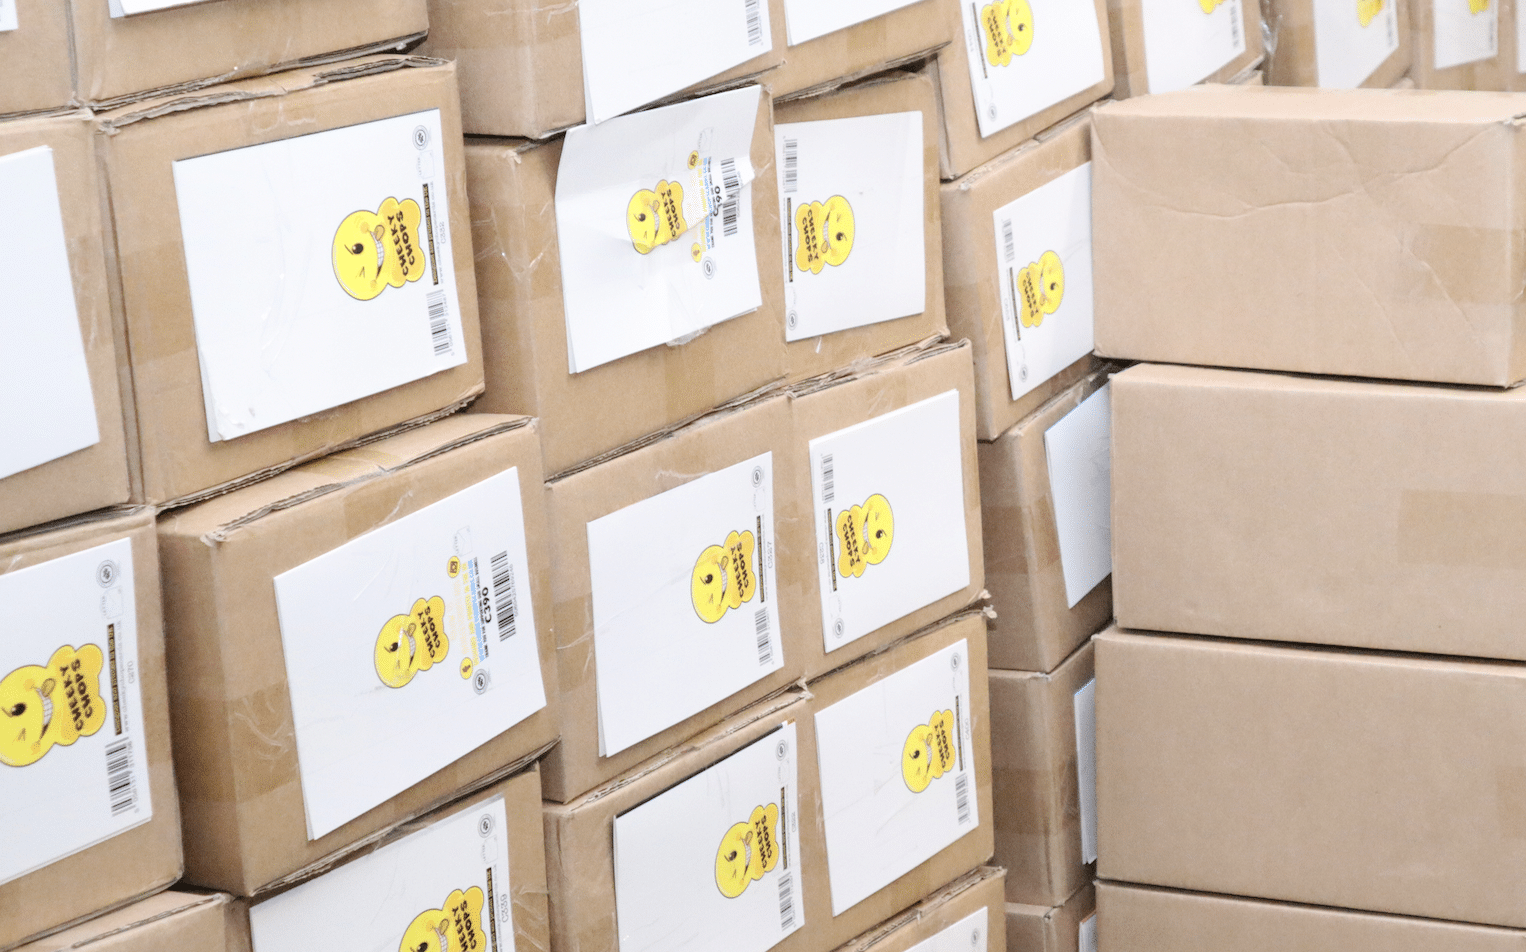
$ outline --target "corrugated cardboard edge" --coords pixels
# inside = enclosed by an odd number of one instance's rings
[[[955,340],[943,335],[936,335],[876,356],[861,358],[847,365],[799,382],[787,388],[789,395],[796,398],[824,391],[836,386],[965,347],[970,346],[969,340]]]
[[[95,524],[133,516],[141,513],[153,516],[157,511],[153,506],[129,504],[102,509],[16,530],[0,536],[0,548],[37,536],[78,527],[87,527]],[[0,574],[4,574],[5,568],[0,565]]]
[[[941,906],[968,891],[991,879],[1005,875],[1005,869],[998,866],[980,866],[943,887],[904,912],[888,920],[838,948],[837,952],[867,952],[900,930],[918,921],[932,909]]]
[[[211,904],[230,904],[234,901],[232,896],[225,893],[191,894],[187,892],[188,901],[180,905],[122,925],[113,929],[80,940],[65,946],[58,946],[55,952],[66,952],[87,947],[96,943]],[[77,924],[82,924],[107,913],[158,894],[157,891],[110,910],[106,910],[91,916]]]
[[[927,66],[948,43],[936,45],[859,71],[774,98],[775,105],[831,94],[850,87],[854,88],[894,82],[902,78],[897,72],[916,72]]]
[[[914,641],[977,616],[990,620],[996,617],[995,609],[989,604],[990,593],[982,590],[973,602],[950,615],[923,627],[813,678],[812,683],[835,676],[873,661]]]
[[[1063,134],[1072,128],[1090,120],[1092,112],[1111,100],[1090,104],[1044,130],[1015,148],[957,178],[943,182],[946,187],[951,185],[963,191],[968,191],[985,178],[997,174],[1009,166],[1024,159],[1031,151]]]
[[[17,943],[0,946],[0,952],[4,952],[47,939],[49,937],[79,926],[97,918],[117,911],[157,895],[175,885],[180,880],[178,876],[142,893],[128,898],[104,908],[26,937]],[[62,947],[56,952],[64,952],[64,948],[73,949],[110,935],[114,935],[126,930],[117,929],[108,934],[91,938],[67,947]]]

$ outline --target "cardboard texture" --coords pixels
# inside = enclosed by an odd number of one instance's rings
[[[1513,196],[1524,99],[1514,95],[1453,94],[1416,91],[1209,87],[1103,106],[1094,117],[1097,353],[1110,357],[1291,371],[1506,386],[1526,377],[1526,348],[1517,329],[1523,266],[1510,249],[1522,219]],[[1181,296],[1180,262],[1193,262],[1188,297]]]
[[[945,930],[964,925],[966,919],[984,912],[984,921],[977,919],[970,926],[972,940],[976,929],[984,939],[984,948],[989,952],[1012,948],[1007,936],[1007,922],[1002,903],[1001,868],[987,866],[975,870],[946,885],[909,909],[840,947],[837,952],[920,952],[919,945],[943,934]],[[969,945],[980,948],[977,938]],[[965,938],[956,934],[947,938]]]
[[[188,502],[214,488],[227,488],[253,474],[263,475],[332,451],[367,434],[461,404],[482,390],[482,374],[464,171],[455,143],[460,141],[454,66],[420,58],[373,57],[325,70],[321,68],[244,81],[189,96],[136,104],[104,115],[100,120],[105,135],[98,140],[110,192],[110,213],[116,228],[115,248],[111,248],[113,311],[126,323],[135,400],[135,499]],[[439,109],[446,166],[443,173],[450,204],[449,226],[467,362],[384,391],[233,439],[210,442],[172,163],[176,160],[289,138],[297,128],[305,135],[429,109]],[[219,2],[186,10],[238,6]]]
[[[1045,440],[1048,430],[1108,382],[1111,368],[1094,371],[993,441],[979,445],[979,455],[986,585],[997,614],[990,629],[992,667],[1020,671],[1050,672],[1112,617],[1112,577],[1103,580],[1072,607],[1068,605]]]
[[[0,122],[0,156],[45,147],[51,149],[69,265],[99,439],[91,446],[0,479],[0,533],[126,502],[129,498],[127,457],[118,369],[118,340],[110,312],[99,200],[100,191],[93,130],[87,114],[82,113]],[[10,64],[4,51],[7,39],[22,33],[0,33],[0,63]],[[19,16],[31,14],[41,19],[49,12],[24,3]],[[0,77],[0,90],[7,86]]]
[[[962,341],[954,345],[934,344],[893,354],[878,362],[797,386],[792,399],[794,443],[800,453],[795,463],[803,497],[812,496],[809,441],[925,400],[952,389],[958,390],[964,515],[969,565],[969,585],[829,652],[825,650],[824,619],[821,609],[821,582],[811,555],[815,550],[814,499],[802,499],[804,506],[798,513],[800,525],[782,530],[800,534],[805,549],[792,553],[804,557],[797,571],[781,576],[781,586],[798,585],[798,599],[806,608],[798,622],[803,636],[796,650],[802,652],[802,670],[813,679],[954,613],[980,599],[986,586],[981,547],[982,529],[974,423],[975,406],[970,371],[970,344]]]
[[[1085,644],[1050,674],[991,669],[990,683],[995,823],[995,862],[1007,868],[1006,901],[1047,908],[1061,905],[1091,879],[1096,867],[1084,861],[1082,838],[1082,797],[1078,786],[1075,694],[1095,677],[1091,644]]]
[[[188,952],[249,952],[248,927],[243,912],[229,895],[207,894],[168,890],[46,938],[22,946],[15,952],[71,952],[76,949],[94,952],[158,952],[167,948]]]
[[[1395,385],[1189,368],[1138,366],[1114,378],[1113,496],[1116,612],[1124,626],[1225,636],[1512,659],[1526,658],[1520,639],[1522,556],[1520,533],[1525,490],[1509,449],[1526,421],[1526,393]]]
[[[181,827],[175,791],[175,767],[171,761],[169,706],[166,684],[163,621],[161,613],[159,564],[152,511],[139,509],[102,513],[0,538],[0,575],[20,571],[119,540],[130,540],[136,622],[137,676],[141,691],[143,724],[137,735],[144,744],[148,777],[136,780],[147,788],[153,816],[147,821],[0,886],[0,948],[8,948],[28,938],[54,931],[158,891],[179,880],[182,869]]]
[[[1410,7],[1429,0],[1393,0],[1364,24],[1347,16],[1345,21],[1320,17],[1326,6],[1324,0],[1268,0],[1263,11],[1266,54],[1264,65],[1268,85],[1349,88],[1354,86],[1391,87],[1407,74],[1414,54]],[[1393,50],[1379,60],[1383,42],[1390,37]],[[1329,10],[1346,9],[1350,4],[1329,4]],[[1391,15],[1392,34],[1379,33],[1388,29]],[[1357,61],[1349,65],[1340,62],[1340,58]],[[1359,23],[1357,31],[1349,29],[1352,22]],[[1370,69],[1362,79],[1354,75]],[[1380,36],[1367,37],[1368,29]],[[1323,30],[1325,47],[1321,45],[1320,35]]]
[[[1514,49],[1513,22],[1507,3],[1484,4],[1475,14],[1474,4],[1454,3],[1449,0],[1411,0],[1408,5],[1413,42],[1410,75],[1418,89],[1439,90],[1500,90],[1520,87],[1513,85],[1514,73],[1509,52]],[[1452,29],[1442,28],[1445,39],[1437,43],[1438,20],[1450,18]]]
[[[1517,665],[1287,647],[1109,631],[1096,638],[1100,876],[1108,880],[1518,928],[1526,921],[1518,899],[1526,869],[1526,846],[1521,834],[1523,670]]]
[[[999,247],[992,215],[1007,204],[1090,162],[1089,119],[1079,117],[1046,132],[988,164],[942,186],[944,276],[948,323],[952,336],[972,341],[977,401],[976,433],[980,440],[994,440],[1061,391],[1081,380],[1095,365],[1090,355],[1081,358],[1013,400],[1003,322],[1003,249]]]
[[[166,86],[190,89],[247,76],[344,58],[389,48],[398,49],[419,39],[429,28],[425,0],[378,0],[359,18],[345,0],[217,0],[113,19],[107,3],[85,2],[67,4],[71,19],[76,93],[81,100],[109,108],[146,91],[166,91]]]
[[[798,381],[932,337],[948,334],[944,313],[942,237],[937,152],[937,93],[926,71],[915,73],[894,73],[822,95],[775,103],[774,124],[806,122],[915,111],[922,113],[925,177],[923,238],[926,261],[925,310],[919,314],[786,343],[788,379]],[[905,10],[934,9],[934,4],[924,0]]]
[[[776,46],[782,46],[783,63],[764,80],[776,98],[874,74],[889,66],[918,59],[958,38],[957,19],[950,19],[939,0],[918,0],[903,7],[796,45],[789,45],[776,39]]]
[[[68,7],[53,0],[17,0],[14,6],[17,23],[16,30],[0,32],[0,115],[55,109],[69,105],[74,99],[69,47]]]
[[[1051,908],[1007,902],[1005,909],[1007,952],[1093,952],[1097,948],[1095,940],[1098,889],[1088,882],[1061,905]],[[1092,943],[1089,947],[1080,936],[1084,927],[1091,930]],[[1132,932],[1124,932],[1132,945],[1136,937]],[[1089,917],[1092,922],[1083,927]]]
[[[538,145],[515,141],[473,140],[466,146],[474,245],[478,250],[478,275],[487,386],[474,411],[528,413],[540,417],[546,472],[554,475],[647,435],[670,428],[784,376],[782,274],[778,263],[780,240],[771,110],[768,98],[762,96],[750,158],[756,174],[750,185],[763,308],[717,324],[682,344],[650,348],[577,374],[568,373],[568,338],[563,306],[562,274],[553,205],[561,141]]]
[[[303,874],[311,865],[494,778],[553,743],[557,733],[549,567],[543,556],[548,544],[535,425],[523,418],[458,415],[313,463],[162,518],[159,530],[168,590],[166,613],[172,635],[177,754],[187,843],[186,881],[256,898]],[[531,571],[529,580],[546,706],[433,775],[314,841],[308,837],[295,724],[273,578],[510,468],[517,467]],[[419,592],[396,593],[394,603],[405,607]],[[372,648],[362,648],[369,668]]]
[[[1144,0],[1108,0],[1107,13],[1111,34],[1111,58],[1113,77],[1112,100],[1121,100],[1169,90],[1151,88],[1146,46]],[[1244,2],[1242,6],[1242,21],[1244,50],[1194,82],[1213,84],[1226,82],[1262,59],[1265,41],[1259,2]],[[1174,43],[1166,42],[1162,48],[1171,54],[1186,47],[1179,39]]]

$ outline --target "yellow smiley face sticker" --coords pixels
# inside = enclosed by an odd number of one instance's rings
[[[77,649],[66,644],[55,651],[46,666],[28,665],[15,669],[0,680],[0,763],[15,767],[23,767],[37,762],[55,746],[69,746],[81,737],[95,734],[106,721],[106,706],[99,689],[104,658],[100,647],[86,643]]]
[[[363,210],[351,213],[339,225],[333,239],[332,257],[335,276],[348,295],[358,300],[367,301],[375,298],[387,287],[401,287],[422,277],[425,270],[424,250],[419,243],[420,206],[413,199],[397,200],[389,196],[375,212]]]
[[[723,836],[716,857],[716,884],[721,893],[728,898],[739,897],[751,882],[758,880],[777,866],[780,854],[778,825],[779,809],[775,803],[754,808],[748,821],[733,824]]]
[[[1063,263],[1058,254],[1052,251],[1046,251],[1037,262],[1033,262],[1021,269],[1018,275],[1018,284],[1021,312],[1020,319],[1023,327],[1036,327],[1041,325],[1045,316],[1054,313],[1060,306],[1063,300],[1065,279]]]
[[[953,769],[956,758],[953,734],[954,720],[952,710],[935,711],[927,724],[919,724],[910,731],[903,746],[902,763],[903,780],[912,793],[921,793],[931,782]]]
[[[883,562],[890,552],[894,537],[894,514],[888,499],[879,493],[868,498],[862,506],[856,505],[838,515],[835,526],[838,549],[838,574],[842,577],[861,577],[868,566]]]
[[[845,263],[853,247],[856,231],[856,223],[852,206],[845,197],[839,195],[830,197],[826,202],[801,203],[795,214],[796,243],[795,266],[802,273],[820,274],[826,266],[840,266]]]
[[[1357,7],[1359,24],[1364,28],[1370,25],[1373,20],[1383,10],[1384,0],[1358,0]]]
[[[754,596],[757,585],[755,552],[756,541],[752,531],[731,531],[722,545],[707,546],[696,561],[691,576],[691,601],[698,616],[707,623],[715,623],[723,617],[727,610],[736,609]]]
[[[1031,7],[1027,0],[996,0],[982,8],[980,20],[985,42],[985,57],[989,65],[1003,67],[1009,65],[1013,57],[1025,54],[1033,43],[1033,17]]]
[[[449,641],[444,627],[445,605],[443,598],[436,596],[426,599],[418,599],[408,614],[394,616],[386,622],[377,636],[374,655],[375,669],[382,683],[391,688],[400,688],[409,683],[418,672],[427,670],[437,663],[444,661],[449,651]]]
[[[684,190],[680,182],[663,180],[653,189],[641,189],[633,195],[627,206],[627,230],[636,251],[645,256],[657,247],[672,241],[688,229],[683,208]]]
[[[488,948],[487,937],[482,925],[482,910],[484,903],[484,893],[480,887],[473,886],[464,892],[458,889],[449,894],[442,908],[428,910],[415,917],[406,930],[399,946],[399,952],[484,952]]]

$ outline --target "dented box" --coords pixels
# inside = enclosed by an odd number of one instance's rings
[[[782,65],[765,78],[776,98],[816,90],[881,72],[889,67],[919,59],[955,39],[953,25],[939,0],[870,0],[866,3],[821,3],[810,0],[783,0],[786,41]]]
[[[168,890],[85,922],[64,931],[19,947],[15,952],[158,952],[169,948],[186,952],[249,952],[248,926],[244,912],[230,895],[206,894]]]
[[[1259,62],[1264,52],[1260,4],[1246,0],[1201,0],[1197,5],[1166,0],[1109,0],[1108,7],[1114,79],[1113,99],[1122,99],[1177,90],[1199,83],[1225,83]]]
[[[70,105],[74,100],[70,56],[68,7],[53,0],[9,0],[0,10],[0,115],[56,109]]]
[[[992,952],[1008,949],[1001,885],[1002,869],[995,867],[980,867],[939,889],[914,906],[840,947],[836,952],[929,952],[943,948]]]

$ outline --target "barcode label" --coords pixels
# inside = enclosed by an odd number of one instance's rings
[[[793,872],[784,872],[778,878],[779,903],[781,930],[788,933],[793,930],[796,924],[795,913],[795,904],[793,890]]]
[[[755,632],[760,666],[767,666],[771,664],[773,659],[773,649],[770,634],[768,609],[764,607],[759,609],[755,614]]]
[[[490,561],[491,582],[499,641],[506,640],[516,634],[516,598],[514,572],[506,550],[493,556]]]
[[[1243,51],[1242,26],[1243,14],[1239,0],[1231,5],[1230,17],[1232,43],[1237,51]]]
[[[133,768],[132,742],[129,738],[107,746],[105,751],[110,812],[114,818],[135,808],[137,800]]]
[[[785,138],[784,143],[784,184],[783,189],[785,193],[796,193],[798,186],[798,139]]]
[[[969,793],[968,773],[958,773],[955,778],[955,789],[957,820],[958,825],[965,825],[971,821],[971,807]]]
[[[735,236],[738,231],[739,206],[741,185],[734,158],[723,159],[721,164],[724,192],[726,197],[721,206],[723,235],[727,237]]]
[[[821,456],[820,465],[822,489],[822,500],[824,505],[832,505],[835,501],[835,478],[833,458],[833,454],[825,453]]]
[[[1011,219],[1006,219],[1002,221],[1002,236],[1004,247],[1004,251],[1005,261],[1010,264],[1015,261],[1015,239],[1013,225]]]
[[[450,355],[453,351],[446,294],[444,290],[430,291],[426,298],[429,323],[434,356]]]
[[[744,0],[744,4],[748,42],[748,46],[761,46],[763,42],[763,28],[761,6],[761,0]]]

